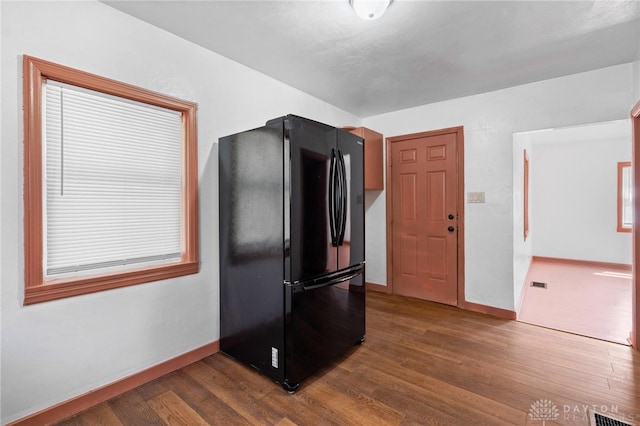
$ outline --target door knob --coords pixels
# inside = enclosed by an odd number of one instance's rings
[[[448,217],[449,220],[452,220],[456,217],[452,214],[449,214]]]
[[[454,232],[455,230],[456,229],[452,226],[450,226],[447,228],[449,232]]]

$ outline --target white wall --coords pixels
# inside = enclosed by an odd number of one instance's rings
[[[519,313],[523,284],[526,278],[532,255],[532,230],[530,227],[525,241],[524,236],[524,155],[525,149],[530,163],[534,162],[535,155],[532,149],[532,144],[529,136],[531,132],[514,133],[513,156],[513,259],[514,293],[515,309]],[[529,220],[531,217],[531,205],[529,205]],[[529,170],[529,179],[531,176],[531,170]]]
[[[633,74],[634,72],[634,103],[640,101],[640,35],[639,33],[638,47],[638,51],[636,55],[635,62],[633,63],[634,69]]]
[[[532,150],[535,160],[531,164],[530,198],[531,208],[530,224],[532,231],[532,255],[536,256],[631,264],[631,234],[617,232],[617,162],[631,161],[631,136],[629,119],[615,122],[600,123],[583,126],[554,129],[531,134]]]
[[[638,47],[638,51],[636,55],[635,62],[633,63],[634,71],[633,69],[634,79],[634,104],[640,101],[640,35],[639,33]]]
[[[634,85],[634,101],[636,102],[640,101],[640,60],[638,60],[633,63]],[[639,50],[638,56],[640,57],[640,52]]]
[[[381,284],[386,283],[386,259],[385,255],[381,252],[381,248],[386,247],[386,225],[379,221],[380,209],[385,209],[385,191],[377,190],[367,190],[365,193],[365,248],[366,270],[366,282],[376,283]],[[382,147],[385,151],[384,157],[386,157],[386,147]]]
[[[466,204],[465,265],[466,301],[512,310],[515,306],[513,266],[513,156],[512,151],[513,133],[523,131],[628,118],[633,96],[633,64],[625,64],[617,66],[515,87],[479,95],[451,100],[365,118],[363,125],[382,133],[387,137],[455,126],[464,126],[465,150],[465,192],[486,192],[486,204]],[[370,246],[371,237],[367,234],[368,281],[386,284],[386,246]],[[385,196],[380,196],[370,206],[366,216],[369,225],[382,231],[385,226]],[[368,267],[373,264],[380,266],[375,269]]]
[[[2,384],[2,345],[3,347],[2,338],[3,323],[0,310],[0,424],[2,424],[3,415],[1,394]],[[1,311],[2,290],[2,284],[3,271],[2,265],[3,263],[2,248],[3,244],[0,243],[0,309]],[[2,199],[4,197],[0,196],[0,241],[3,237],[3,220],[2,220],[4,209]],[[2,79],[2,68],[0,65],[0,100],[4,98]],[[2,22],[3,2],[0,0],[0,36],[2,33]],[[0,130],[3,129],[2,123],[4,114],[0,113]],[[0,171],[0,188],[3,188],[3,177]],[[0,142],[0,166],[2,163],[2,149],[1,147],[2,143]],[[0,54],[2,51],[2,37],[0,37]],[[2,134],[0,132],[0,141],[1,141]],[[3,193],[0,190],[0,195]]]
[[[217,140],[221,136],[261,125],[268,119],[289,113],[294,113],[334,125],[361,125],[359,118],[95,1],[75,2],[1,2],[2,67],[1,200],[1,276],[2,364],[1,389],[2,423],[12,421],[219,339],[218,254]],[[22,180],[22,89],[21,62],[23,53],[171,95],[198,103],[201,272],[195,275],[29,306],[22,306],[23,289]]]

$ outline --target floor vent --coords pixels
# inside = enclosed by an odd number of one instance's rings
[[[590,418],[590,426],[635,426],[635,424],[622,421],[613,417],[602,414],[589,410]]]
[[[546,289],[547,287],[547,283],[541,282],[532,281],[531,283],[531,287],[534,287]]]

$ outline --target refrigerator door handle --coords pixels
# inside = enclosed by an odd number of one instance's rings
[[[347,207],[348,193],[347,176],[344,158],[340,150],[338,150],[340,172],[341,178],[341,188],[340,201],[341,205],[340,214],[340,227],[338,233],[338,244],[339,246],[343,244],[345,235],[347,218]]]
[[[336,198],[335,194],[336,190],[336,172],[337,174],[336,161],[337,157],[336,156],[335,149],[332,148],[331,153],[329,179],[329,213],[330,229],[332,245],[333,247],[337,247],[337,234],[336,211]]]
[[[339,155],[340,151],[337,149],[336,158],[336,174],[335,172],[336,181],[334,197],[334,202],[336,207],[335,212],[336,234],[336,246],[340,246],[339,240],[341,225],[341,218],[342,216],[341,211],[342,207],[341,203],[342,197],[342,179],[341,174],[340,159]]]
[[[338,149],[336,156],[336,187],[337,189],[335,194],[336,198],[335,202],[337,207],[336,210],[336,245],[339,246],[339,240],[341,225],[341,214],[342,184],[341,171],[339,153]]]

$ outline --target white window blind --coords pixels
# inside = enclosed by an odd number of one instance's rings
[[[43,159],[44,275],[50,278],[124,269],[142,265],[178,261],[181,256],[182,117],[180,112],[115,97],[48,80],[44,87],[43,136]]]

